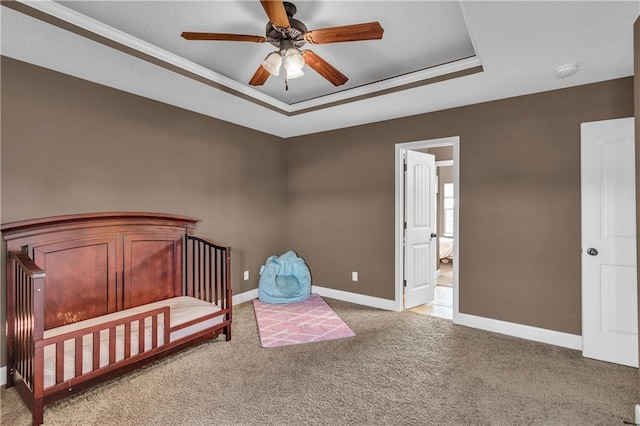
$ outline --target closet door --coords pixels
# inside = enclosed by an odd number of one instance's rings
[[[156,233],[145,233],[143,234],[128,234],[124,235],[123,253],[124,257],[124,287],[123,300],[124,308],[129,308],[177,296],[181,294],[182,258],[183,253],[182,236],[171,233],[160,234]]]
[[[116,235],[100,236],[83,239],[33,247],[33,257],[36,264],[46,271],[44,300],[45,306],[45,330],[106,314],[116,310],[117,288]]]

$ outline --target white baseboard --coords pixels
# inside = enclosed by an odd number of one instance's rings
[[[453,317],[455,324],[488,331],[573,349],[582,350],[582,336],[545,329],[467,314],[459,313]],[[357,304],[396,312],[396,302],[391,300],[313,285],[311,291],[322,296]],[[233,296],[233,305],[235,305],[249,301],[258,297],[258,289],[256,289]]]
[[[545,329],[493,319],[466,314],[459,313],[454,318],[454,323],[460,325],[483,330],[494,332],[511,336],[573,349],[582,350],[582,336]]]
[[[232,296],[232,303],[234,306],[254,299],[258,298],[258,290],[257,288],[252,290]]]
[[[396,302],[393,300],[385,299],[349,292],[313,285],[312,286],[312,293],[318,293],[319,295],[339,300],[362,305],[381,309],[395,311],[396,309]]]
[[[640,425],[640,404],[637,404],[635,407],[635,421],[636,425]]]
[[[387,310],[395,310],[396,305],[395,301],[354,293],[312,285],[312,293],[316,293],[322,296],[348,302]],[[256,289],[241,293],[233,296],[233,305],[235,305],[249,301],[258,298],[258,289]]]
[[[2,386],[6,385],[7,381],[7,368],[8,367],[4,366],[0,368],[0,386]]]

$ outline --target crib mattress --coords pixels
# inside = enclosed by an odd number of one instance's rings
[[[192,297],[181,296],[136,307],[44,331],[44,339],[75,331],[151,310],[167,306],[170,310],[170,329],[221,310],[218,306]],[[169,340],[173,342],[221,323],[223,319],[222,315],[189,326],[170,333]],[[44,385],[45,389],[55,384],[56,360],[56,351],[55,344],[45,346]],[[64,381],[72,380],[75,375],[75,341],[71,339],[64,342]],[[93,338],[91,333],[83,336],[83,359],[82,374],[89,373],[93,368]],[[109,335],[108,330],[102,330],[100,337],[100,368],[109,364]],[[125,346],[124,325],[116,327],[115,345],[116,349],[116,361],[124,359]],[[138,321],[134,321],[131,325],[131,355],[138,354],[139,349],[138,338]],[[152,329],[151,318],[146,318],[145,323],[144,336],[144,351],[152,348]],[[157,340],[159,346],[164,345],[164,320],[161,314],[158,319]]]

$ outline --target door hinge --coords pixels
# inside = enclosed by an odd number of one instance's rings
[[[404,163],[403,165],[403,169],[406,173],[407,169],[407,163]]]
[[[403,287],[407,287],[407,281],[405,280],[403,280]]]
[[[403,229],[407,229],[407,223],[405,220],[403,224]]]

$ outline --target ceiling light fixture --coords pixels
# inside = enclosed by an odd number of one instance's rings
[[[261,64],[270,74],[274,76],[278,76],[279,72],[282,62],[282,55],[278,52],[271,52],[264,60]]]
[[[270,52],[260,65],[273,76],[278,76],[280,69],[283,63],[286,71],[285,82],[285,87],[288,91],[288,80],[304,76],[302,69],[305,65],[305,61],[304,57],[298,48],[289,40],[280,40],[279,51]]]
[[[249,86],[262,86],[271,75],[278,76],[283,61],[286,69],[285,86],[288,90],[288,79],[303,76],[302,68],[307,65],[330,83],[337,87],[343,85],[348,81],[347,77],[311,50],[305,49],[302,53],[300,49],[306,44],[320,44],[382,39],[384,30],[379,22],[372,22],[331,27],[309,31],[304,23],[294,17],[297,11],[296,6],[290,2],[279,0],[261,0],[262,6],[266,13],[269,20],[266,27],[264,36],[237,34],[202,32],[182,32],[182,37],[188,40],[236,41],[262,43],[268,42],[278,49],[266,57],[250,79]]]
[[[302,69],[305,63],[303,55],[295,48],[288,48],[285,54],[284,62],[284,66],[287,72],[287,79],[291,79],[300,77],[304,75]]]

